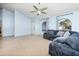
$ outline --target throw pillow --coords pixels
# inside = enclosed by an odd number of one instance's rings
[[[57,34],[57,36],[63,36],[64,32],[63,31],[59,31]]]
[[[66,31],[63,36],[63,37],[67,37],[66,38],[70,36],[70,35],[69,31]]]

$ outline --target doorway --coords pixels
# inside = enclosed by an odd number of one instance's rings
[[[2,37],[2,21],[0,19],[0,37]]]
[[[47,29],[47,25],[46,27],[47,23],[46,21],[42,23],[42,32],[45,32]]]

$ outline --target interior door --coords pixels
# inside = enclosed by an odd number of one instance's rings
[[[33,20],[31,24],[32,24],[31,34],[34,35],[35,35],[35,22]]]

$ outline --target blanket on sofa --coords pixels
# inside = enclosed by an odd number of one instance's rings
[[[75,33],[73,34],[67,38],[57,38],[50,44],[52,48],[51,53],[53,53],[52,55],[54,54],[59,56],[79,56],[79,33]],[[49,48],[49,50],[51,49]],[[53,53],[54,52],[54,53]]]

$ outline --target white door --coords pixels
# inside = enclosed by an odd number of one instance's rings
[[[35,35],[35,23],[33,19],[31,23],[32,25],[31,30],[31,34],[34,35]]]

